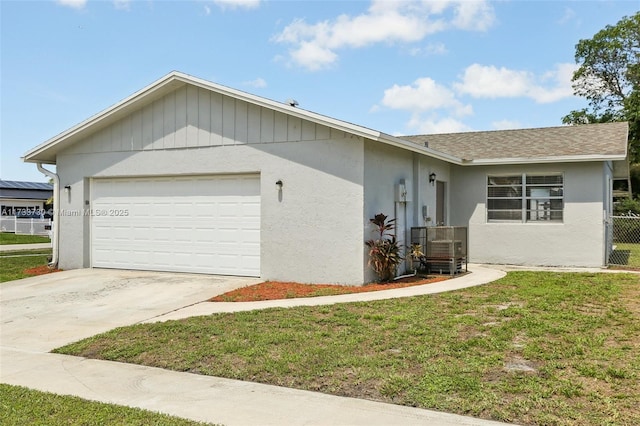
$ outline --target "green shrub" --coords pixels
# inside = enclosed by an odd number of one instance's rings
[[[636,199],[626,198],[625,199],[618,201],[614,203],[614,207],[613,214],[616,216],[634,214],[640,215],[640,200]]]
[[[640,243],[640,217],[637,218],[633,217],[613,217],[613,239],[615,243]]]

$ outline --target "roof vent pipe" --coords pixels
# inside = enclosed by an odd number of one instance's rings
[[[59,217],[59,205],[60,201],[59,188],[59,176],[55,173],[42,167],[42,163],[37,163],[37,167],[39,171],[53,180],[53,216],[52,239],[52,258],[49,267],[53,268],[57,268],[58,264],[59,242],[59,226],[60,222]]]

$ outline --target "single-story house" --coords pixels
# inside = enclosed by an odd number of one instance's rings
[[[20,181],[16,181],[0,180],[0,216],[29,216],[36,212],[43,212],[46,210],[47,202],[53,195],[53,185],[49,183]]]
[[[28,151],[23,158],[56,180],[59,221],[58,262],[62,269],[90,267],[136,269],[255,276],[265,279],[317,283],[361,284],[375,279],[364,242],[373,236],[369,219],[379,212],[397,218],[398,238],[406,245],[411,226],[455,225],[469,227],[469,261],[534,265],[599,266],[606,264],[611,245],[607,220],[611,212],[612,180],[627,178],[627,123],[617,123],[536,129],[398,137],[260,97],[174,71],[122,101]],[[55,163],[57,175],[42,167]]]

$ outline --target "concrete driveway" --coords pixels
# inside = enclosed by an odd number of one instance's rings
[[[234,277],[188,274],[99,269],[80,269],[49,274],[0,284],[0,323],[3,347],[42,352],[118,327],[142,322],[203,301],[214,296],[236,288],[261,282],[260,278]]]

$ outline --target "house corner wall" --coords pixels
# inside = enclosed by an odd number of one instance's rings
[[[91,179],[106,177],[205,175],[249,173],[259,173],[261,182],[261,277],[266,280],[282,280],[306,283],[335,283],[349,285],[361,285],[364,281],[361,244],[364,239],[361,219],[363,202],[363,141],[357,138],[337,137],[325,140],[287,142],[256,145],[249,144],[192,149],[127,152],[83,153],[64,153],[58,156],[58,171],[62,186],[69,185],[72,189],[61,197],[60,266],[63,270],[91,267],[91,215],[83,213],[91,209]],[[279,179],[285,183],[280,193],[274,184]]]
[[[403,255],[406,256],[406,247],[410,245],[411,238],[410,233],[412,227],[429,225],[424,219],[422,213],[423,205],[435,215],[436,197],[435,186],[428,184],[429,173],[436,173],[438,180],[449,183],[449,164],[417,153],[371,141],[365,141],[364,152],[365,163],[364,174],[364,240],[375,238],[370,220],[378,213],[383,213],[390,218],[396,218],[396,228],[397,236]],[[378,277],[368,264],[369,259],[367,246],[364,250],[365,282],[377,281]],[[396,202],[397,185],[403,180],[409,197],[406,203]],[[410,263],[405,260],[398,269],[398,273],[402,274],[409,271]]]
[[[469,260],[475,263],[554,266],[602,267],[605,241],[603,221],[603,168],[601,162],[567,163],[527,165],[485,166],[453,166],[453,189],[451,193],[452,225],[469,226]],[[488,222],[486,218],[487,174],[518,174],[523,173],[535,174],[554,173],[564,173],[564,218],[562,223],[546,222]]]

